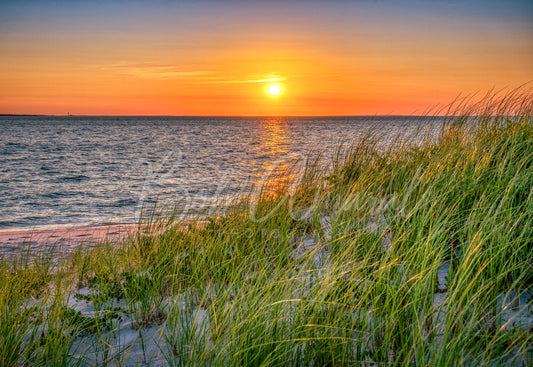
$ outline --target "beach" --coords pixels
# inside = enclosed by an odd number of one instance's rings
[[[38,229],[4,229],[0,230],[0,256],[12,255],[20,252],[29,251],[35,253],[41,252],[42,253],[50,252],[58,255],[71,252],[81,245],[93,246],[98,243],[105,242],[117,242],[126,237],[134,235],[138,230],[139,227],[135,225],[106,225],[96,226],[91,226],[74,227],[68,226],[54,228]]]

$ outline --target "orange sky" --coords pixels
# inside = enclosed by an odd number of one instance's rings
[[[356,2],[334,1],[327,6],[319,2],[261,2],[209,1],[187,2],[180,5],[164,2],[59,3],[35,1],[23,6],[16,2],[4,2],[0,7],[0,113],[110,115],[330,115],[409,114],[423,113],[430,106],[448,103],[460,94],[484,93],[490,89],[513,88],[533,80],[533,26],[528,17],[532,7],[525,2],[507,2],[504,8],[496,2],[471,1],[470,6],[408,1],[401,7],[384,2]],[[273,79],[283,86],[283,94],[278,98],[270,98],[264,90]]]

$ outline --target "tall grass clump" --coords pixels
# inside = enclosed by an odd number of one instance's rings
[[[28,364],[49,365],[135,365],[139,363],[178,366],[291,365],[300,366],[367,365],[383,366],[530,365],[533,361],[533,100],[531,91],[522,89],[505,95],[489,94],[478,102],[466,100],[447,110],[439,128],[421,128],[415,137],[399,136],[392,144],[384,145],[376,131],[349,146],[341,146],[332,161],[320,154],[283,172],[284,182],[275,189],[259,189],[225,209],[226,214],[179,223],[170,215],[148,215],[136,233],[118,243],[106,243],[79,249],[59,265],[22,256],[0,262],[0,365],[9,366]]]

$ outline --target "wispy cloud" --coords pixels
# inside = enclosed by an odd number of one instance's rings
[[[243,79],[239,79],[228,77],[212,75],[200,78],[202,83],[216,84],[221,83],[259,83],[278,82],[285,81],[288,77],[283,77],[276,75],[269,75],[261,77],[256,75],[249,76],[248,78]]]
[[[196,83],[207,84],[247,83],[258,83],[281,82],[289,78],[280,75],[276,73],[272,73],[260,75],[248,75],[243,78],[229,75],[224,75],[223,73],[207,70],[185,70],[173,65],[166,65],[150,63],[131,63],[124,62],[100,66],[99,69],[132,76],[137,78],[146,79],[171,80],[180,79],[194,79]]]
[[[183,70],[175,66],[169,65],[158,65],[146,63],[137,64],[131,63],[118,63],[100,67],[104,70],[109,70],[125,74],[144,79],[156,79],[167,80],[191,78],[211,74],[211,71],[201,70]]]
[[[252,83],[256,83],[273,82],[278,82],[283,81],[287,78],[280,77],[276,77],[274,78],[260,79],[254,80],[250,80],[244,81],[242,82]]]

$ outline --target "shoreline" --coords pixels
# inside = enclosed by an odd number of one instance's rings
[[[80,245],[87,245],[94,246],[103,242],[119,242],[130,236],[139,233],[139,229],[145,230],[150,224],[115,223],[115,224],[58,225],[43,226],[35,228],[22,228],[0,229],[0,258],[7,255],[12,255],[29,250],[32,252],[51,250],[63,252],[70,252]],[[185,221],[178,224],[178,228],[186,230],[193,222]],[[208,222],[205,221],[194,221],[195,226],[202,227]]]
[[[95,244],[104,241],[118,241],[126,237],[135,233],[139,227],[138,224],[109,224],[105,225],[83,225],[63,227],[57,226],[45,228],[27,229],[20,228],[10,229],[0,229],[0,256],[14,254],[22,249],[27,248],[31,250],[37,250],[53,248],[69,251],[82,244],[87,243]]]

